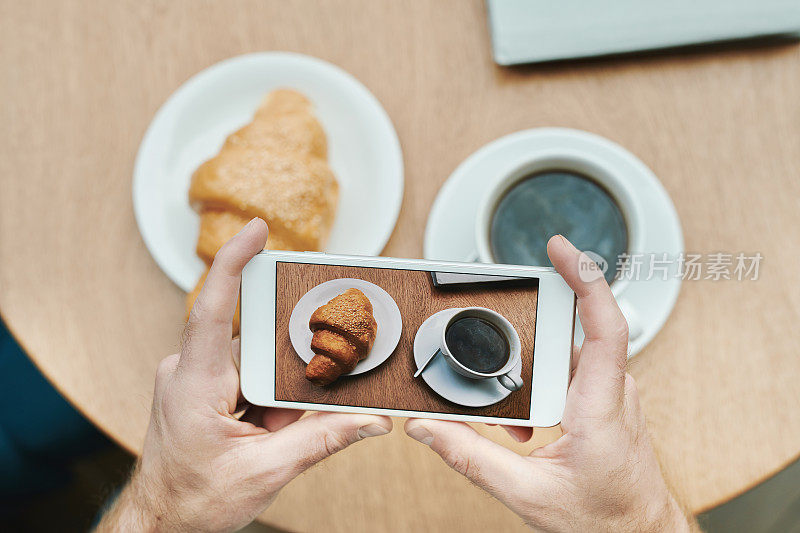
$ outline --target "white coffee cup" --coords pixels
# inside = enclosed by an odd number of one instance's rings
[[[475,234],[476,256],[481,262],[492,263],[496,262],[492,251],[490,236],[493,216],[500,202],[513,187],[529,176],[549,171],[564,171],[584,176],[594,181],[609,193],[621,210],[627,227],[628,235],[628,245],[627,254],[632,255],[642,252],[642,240],[643,229],[640,209],[633,200],[634,196],[630,183],[619,178],[624,169],[620,168],[621,163],[600,151],[584,150],[580,151],[550,146],[534,150],[519,159],[510,161],[494,174],[487,177],[490,183],[488,188],[489,194],[485,195],[479,205],[475,222]],[[618,277],[611,282],[611,288],[629,325],[629,339],[632,341],[642,334],[643,328],[635,310],[624,298],[624,293],[629,283],[628,278]],[[607,266],[616,270],[617,264]]]
[[[451,368],[462,376],[473,379],[488,379],[497,378],[504,387],[512,391],[519,390],[523,385],[522,378],[511,373],[521,360],[521,343],[518,333],[511,323],[502,315],[490,309],[479,307],[468,307],[461,309],[450,317],[443,326],[441,332],[440,351]],[[469,317],[480,318],[488,322],[498,329],[508,342],[509,348],[508,360],[502,368],[495,372],[489,373],[478,372],[463,365],[455,358],[447,344],[446,333],[449,327],[458,320]]]

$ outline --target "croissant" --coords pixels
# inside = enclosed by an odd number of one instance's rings
[[[228,234],[220,229],[229,223],[208,211],[228,211],[245,222],[257,215],[268,222],[271,234],[289,249],[302,251],[323,249],[333,223],[338,196],[338,183],[327,162],[327,142],[321,126],[313,114],[311,104],[302,94],[282,88],[269,93],[256,113],[252,122],[230,135],[217,155],[204,163],[193,174],[189,191],[190,205],[200,213],[204,223],[200,240],[208,239],[200,253],[206,260],[210,252],[226,242],[220,239]]]
[[[190,203],[200,216],[200,230],[196,248],[197,255],[210,266],[217,251],[253,217],[258,216],[266,220],[270,229],[266,249],[309,251],[322,249],[332,226],[338,197],[338,184],[327,163],[327,141],[322,127],[313,114],[311,103],[302,95],[289,89],[279,89],[268,94],[255,114],[253,121],[229,136],[217,156],[202,164],[193,174],[189,194]],[[193,291],[188,294],[186,303],[187,315],[201,289],[207,273],[207,268]],[[238,311],[234,323],[234,336],[238,333]]]
[[[373,308],[369,299],[358,289],[350,288],[314,311],[309,322],[309,327],[313,333],[311,344],[311,348],[315,355],[306,367],[306,378],[316,385],[325,386],[336,380],[340,375],[352,371],[358,362],[366,358],[375,340],[377,332],[377,323],[373,315]]]

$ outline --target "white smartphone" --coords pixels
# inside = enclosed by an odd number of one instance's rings
[[[241,390],[246,400],[255,405],[322,411],[337,411],[541,427],[554,426],[561,421],[569,382],[575,314],[575,294],[552,268],[463,263],[273,251],[257,254],[243,269],[241,292]]]

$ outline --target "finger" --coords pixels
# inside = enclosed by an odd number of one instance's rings
[[[266,224],[262,219],[254,218],[236,235],[227,242],[217,253],[206,279],[203,287],[192,308],[184,333],[182,356],[186,358],[185,365],[198,364],[203,360],[209,364],[219,364],[221,360],[208,359],[209,354],[224,358],[227,366],[229,355],[222,350],[196,350],[195,343],[209,341],[229,341],[232,335],[232,322],[237,305],[242,269],[252,257],[262,250],[266,242],[268,231]]]
[[[237,373],[241,374],[241,339],[237,336],[231,340],[231,357]],[[237,412],[244,408],[248,408],[249,403],[244,397],[241,390],[241,384],[237,388],[237,403],[236,410]]]
[[[165,358],[160,361],[157,368],[155,381],[154,400],[154,406],[159,404],[170,381],[174,375],[179,359],[179,354],[175,353]]]
[[[291,409],[277,408],[271,408],[260,406],[250,406],[239,420],[247,422],[271,432],[277,431],[296,421],[303,415],[304,411]]]
[[[263,427],[269,431],[273,432],[278,431],[300,419],[305,411],[301,410],[278,408],[272,408],[266,412],[263,418]]]
[[[521,479],[529,477],[525,470],[532,466],[516,453],[480,435],[466,423],[424,419],[407,419],[404,429],[408,435],[422,443],[428,445],[439,454],[446,464],[512,508],[518,503],[516,495],[526,490],[519,486]]]
[[[574,372],[577,368],[579,364],[580,356],[580,347],[574,344],[572,349],[571,364],[571,371]]]
[[[247,410],[240,420],[251,423],[272,432],[276,431],[297,420],[304,414],[303,410],[276,408],[265,408],[258,406],[248,406]],[[232,358],[237,371],[240,371],[240,337],[236,337],[231,342],[231,348]],[[239,388],[237,403],[237,411],[247,406],[247,402]]]
[[[270,453],[264,455],[264,470],[280,477],[279,484],[283,485],[313,465],[354,443],[369,437],[384,435],[392,430],[392,420],[387,416],[335,413],[315,413],[290,424],[266,437],[270,447]],[[274,462],[276,457],[280,457],[284,466],[276,474]]]
[[[533,428],[529,428],[514,426],[500,425],[512,438],[518,442],[525,442],[531,438],[533,434]],[[500,424],[492,423],[486,423],[487,426],[497,426]]]
[[[547,250],[551,261],[559,273],[576,294],[578,299],[577,304],[578,313],[585,336],[580,356],[581,366],[586,366],[588,372],[594,375],[600,374],[621,381],[625,371],[628,336],[627,324],[606,281],[599,269],[594,273],[586,270],[586,265],[594,265],[593,261],[579,251],[560,234],[549,239]],[[580,271],[582,264],[585,270]]]
[[[531,427],[510,426],[502,425],[503,429],[515,440],[521,443],[526,442],[532,438],[533,434],[533,428]]]
[[[267,408],[263,406],[249,405],[239,419],[240,421],[252,424],[257,427],[263,428],[263,417],[267,410]]]
[[[241,346],[240,337],[235,337],[231,342],[231,354],[234,365],[239,373],[241,370],[240,366],[241,362]]]
[[[190,313],[206,327],[222,324],[230,329],[237,303],[242,269],[253,256],[262,250],[267,241],[268,231],[265,221],[255,217],[218,251],[208,274],[203,287]]]

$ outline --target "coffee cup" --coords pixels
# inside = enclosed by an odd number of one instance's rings
[[[551,145],[532,150],[523,157],[509,161],[492,175],[488,176],[488,191],[479,204],[474,228],[476,249],[475,256],[478,261],[489,263],[505,262],[495,257],[492,240],[492,228],[498,208],[515,187],[525,181],[550,173],[561,173],[585,179],[599,186],[613,201],[621,212],[627,237],[624,251],[629,257],[642,251],[643,230],[642,215],[638,206],[633,200],[634,196],[629,180],[619,179],[624,170],[622,162],[615,160],[601,150],[576,150]],[[610,282],[611,288],[629,325],[630,341],[636,339],[644,330],[635,310],[623,296],[630,280],[617,274]],[[616,272],[617,264],[610,264],[602,257],[587,250],[590,258],[600,263],[600,267]]]
[[[440,351],[451,368],[460,375],[474,380],[492,379],[497,378],[502,386],[512,391],[519,390],[523,385],[522,379],[513,373],[514,368],[521,362],[521,343],[518,333],[510,322],[502,315],[490,309],[479,307],[467,307],[459,310],[446,321],[441,330]],[[501,340],[505,343],[502,348],[504,360],[490,361],[482,360],[479,368],[474,364],[470,367],[470,362],[465,359],[466,352],[461,345],[475,338],[482,343],[495,343],[498,347]],[[466,336],[456,334],[451,328],[455,325],[468,323],[465,319],[478,320],[472,325],[456,326],[466,328],[485,323],[493,330],[477,331],[468,331]],[[495,346],[490,346],[490,351],[494,351]],[[485,366],[494,364],[492,368]]]

